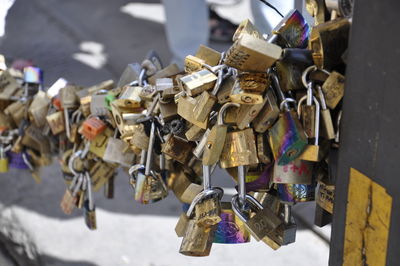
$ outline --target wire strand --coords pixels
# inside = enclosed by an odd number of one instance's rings
[[[283,18],[284,17],[282,13],[274,6],[265,0],[258,0],[260,1],[275,11]]]

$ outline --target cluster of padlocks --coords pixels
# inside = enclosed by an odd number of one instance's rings
[[[0,172],[7,172],[8,167],[30,170],[36,181],[40,181],[38,170],[40,166],[50,165],[53,154],[59,154],[62,173],[67,187],[61,202],[61,209],[68,215],[76,208],[83,208],[87,227],[96,230],[96,218],[93,192],[104,188],[105,196],[112,199],[114,179],[117,167],[123,167],[129,174],[135,200],[143,205],[163,200],[171,190],[178,200],[190,206],[180,217],[176,229],[177,237],[183,237],[180,253],[192,256],[208,256],[213,243],[244,243],[249,241],[251,236],[274,249],[295,242],[296,224],[290,208],[300,202],[317,200],[316,223],[322,227],[332,212],[335,176],[335,161],[339,144],[339,129],[341,113],[341,101],[344,94],[344,75],[350,19],[332,11],[333,20],[325,21],[329,11],[310,4],[307,9],[315,16],[315,25],[311,28],[300,13],[293,9],[266,38],[249,20],[242,22],[233,38],[233,45],[225,52],[221,53],[202,45],[195,55],[186,56],[184,73],[174,63],[164,68],[154,52],[149,53],[142,63],[129,64],[116,85],[112,80],[87,88],[74,85],[62,79],[46,90],[42,87],[42,71],[35,67],[26,67],[23,72],[3,67],[0,77],[0,101],[2,108],[0,115],[1,144]],[[212,185],[213,170],[218,166],[225,169],[237,183],[237,194],[228,202],[221,202],[224,190]]]

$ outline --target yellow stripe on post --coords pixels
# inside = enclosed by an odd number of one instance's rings
[[[375,182],[355,169],[351,168],[350,173],[346,221],[344,251],[344,260],[343,265],[367,265],[371,266],[378,265],[386,265],[386,258],[392,203],[392,197],[387,193],[385,188]]]

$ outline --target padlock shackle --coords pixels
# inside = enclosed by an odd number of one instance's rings
[[[154,120],[151,124],[151,128],[150,133],[149,142],[146,159],[145,175],[147,176],[150,175],[150,171],[152,166],[152,159],[153,151],[155,140],[155,123]]]
[[[226,110],[231,107],[235,107],[239,108],[241,104],[229,102],[227,103],[226,103],[220,108],[217,119],[217,125],[224,125],[224,118]]]
[[[205,199],[217,195],[219,199],[220,200],[221,200],[224,193],[223,189],[222,189],[218,187],[213,187],[213,188],[201,191],[200,193],[196,195],[194,199],[192,201],[186,213],[187,218],[188,217],[191,217],[195,208],[195,206]]]
[[[326,110],[327,108],[325,99],[322,89],[320,85],[316,85],[316,86],[318,93],[320,101],[321,107],[322,110]]]
[[[313,65],[309,67],[304,70],[302,74],[301,79],[303,86],[308,89],[309,83],[311,82],[308,78],[309,74],[312,72],[316,71],[318,69],[316,65]]]

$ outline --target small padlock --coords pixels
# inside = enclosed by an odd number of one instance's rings
[[[299,159],[296,159],[285,165],[280,165],[275,162],[273,170],[273,182],[277,184],[312,184],[312,179],[313,163]]]
[[[65,131],[64,115],[63,112],[59,111],[56,112],[50,115],[46,116],[47,123],[48,123],[53,135],[56,135],[61,133]]]
[[[2,143],[0,146],[0,173],[5,173],[9,171],[9,165],[8,158],[5,152],[5,149]]]
[[[262,109],[254,119],[252,122],[255,131],[259,133],[263,133],[267,130],[272,127],[274,123],[279,116],[280,110],[279,112],[279,108],[277,105],[276,98],[272,90],[268,90],[265,96],[264,100],[265,104],[264,104]]]
[[[234,42],[238,40],[244,33],[247,34],[251,35],[259,39],[263,39],[263,35],[253,24],[248,18],[240,23],[234,34],[232,39]]]
[[[248,128],[243,130],[228,132],[225,141],[222,153],[220,159],[220,164],[222,168],[228,168],[246,165],[258,164],[259,162],[257,155],[256,143],[254,133],[252,128]]]
[[[185,164],[188,160],[190,155],[193,148],[192,143],[186,141],[180,138],[173,135],[171,135],[167,141],[163,144],[162,151],[165,154],[171,157],[182,164]]]
[[[89,118],[83,122],[82,127],[80,132],[83,136],[89,140],[93,140],[104,131],[107,127],[105,123],[103,121],[96,117],[92,117],[90,118]]]
[[[239,105],[234,103],[225,103],[220,109],[218,115],[217,124],[213,126],[208,137],[207,136],[207,141],[205,146],[202,160],[204,165],[213,165],[217,163],[221,156],[222,152],[224,148],[226,138],[228,126],[224,124],[224,118],[226,110],[231,107],[239,107]]]
[[[84,204],[84,215],[85,223],[90,230],[96,230],[97,228],[96,215],[96,211],[93,198],[92,191],[91,179],[88,172],[85,173],[85,174],[87,181],[87,199]]]
[[[279,116],[278,120],[270,130],[269,133],[269,141],[274,158],[281,165],[287,164],[297,158],[303,151],[307,145],[307,141],[306,136],[298,118],[296,113],[290,110],[287,104],[288,101],[294,102],[294,100],[289,98],[285,98],[281,103],[281,112]],[[278,81],[275,75],[273,75],[273,83],[276,89],[281,92]]]
[[[343,97],[344,95],[344,86],[345,80],[344,76],[337,72],[333,71],[332,71],[322,86],[322,92],[324,93],[326,104],[331,110],[335,109],[338,104]]]
[[[214,87],[215,83],[217,80],[217,76],[213,73],[207,69],[203,69],[203,70],[198,71],[180,78],[180,80],[188,96],[195,96],[201,93],[206,90],[212,89]]]
[[[246,229],[244,224],[234,213],[230,202],[221,202],[221,211],[220,215],[221,219],[217,226],[214,237],[214,243],[227,244],[237,244],[246,243],[250,242],[250,234]]]
[[[209,227],[204,227],[198,224],[195,219],[190,219],[188,222],[185,234],[182,241],[179,252],[184,255],[189,256],[194,256],[198,257],[203,256],[208,256],[210,253],[212,245],[214,238],[215,231],[217,227],[216,225]]]
[[[312,28],[309,43],[309,48],[312,52],[313,59],[316,66],[321,69],[325,69],[330,70],[335,69],[343,63],[342,56],[346,50],[348,46],[349,31],[350,27],[350,22],[349,18],[340,18],[332,21],[325,22],[318,25]],[[336,47],[333,50],[332,47]]]

